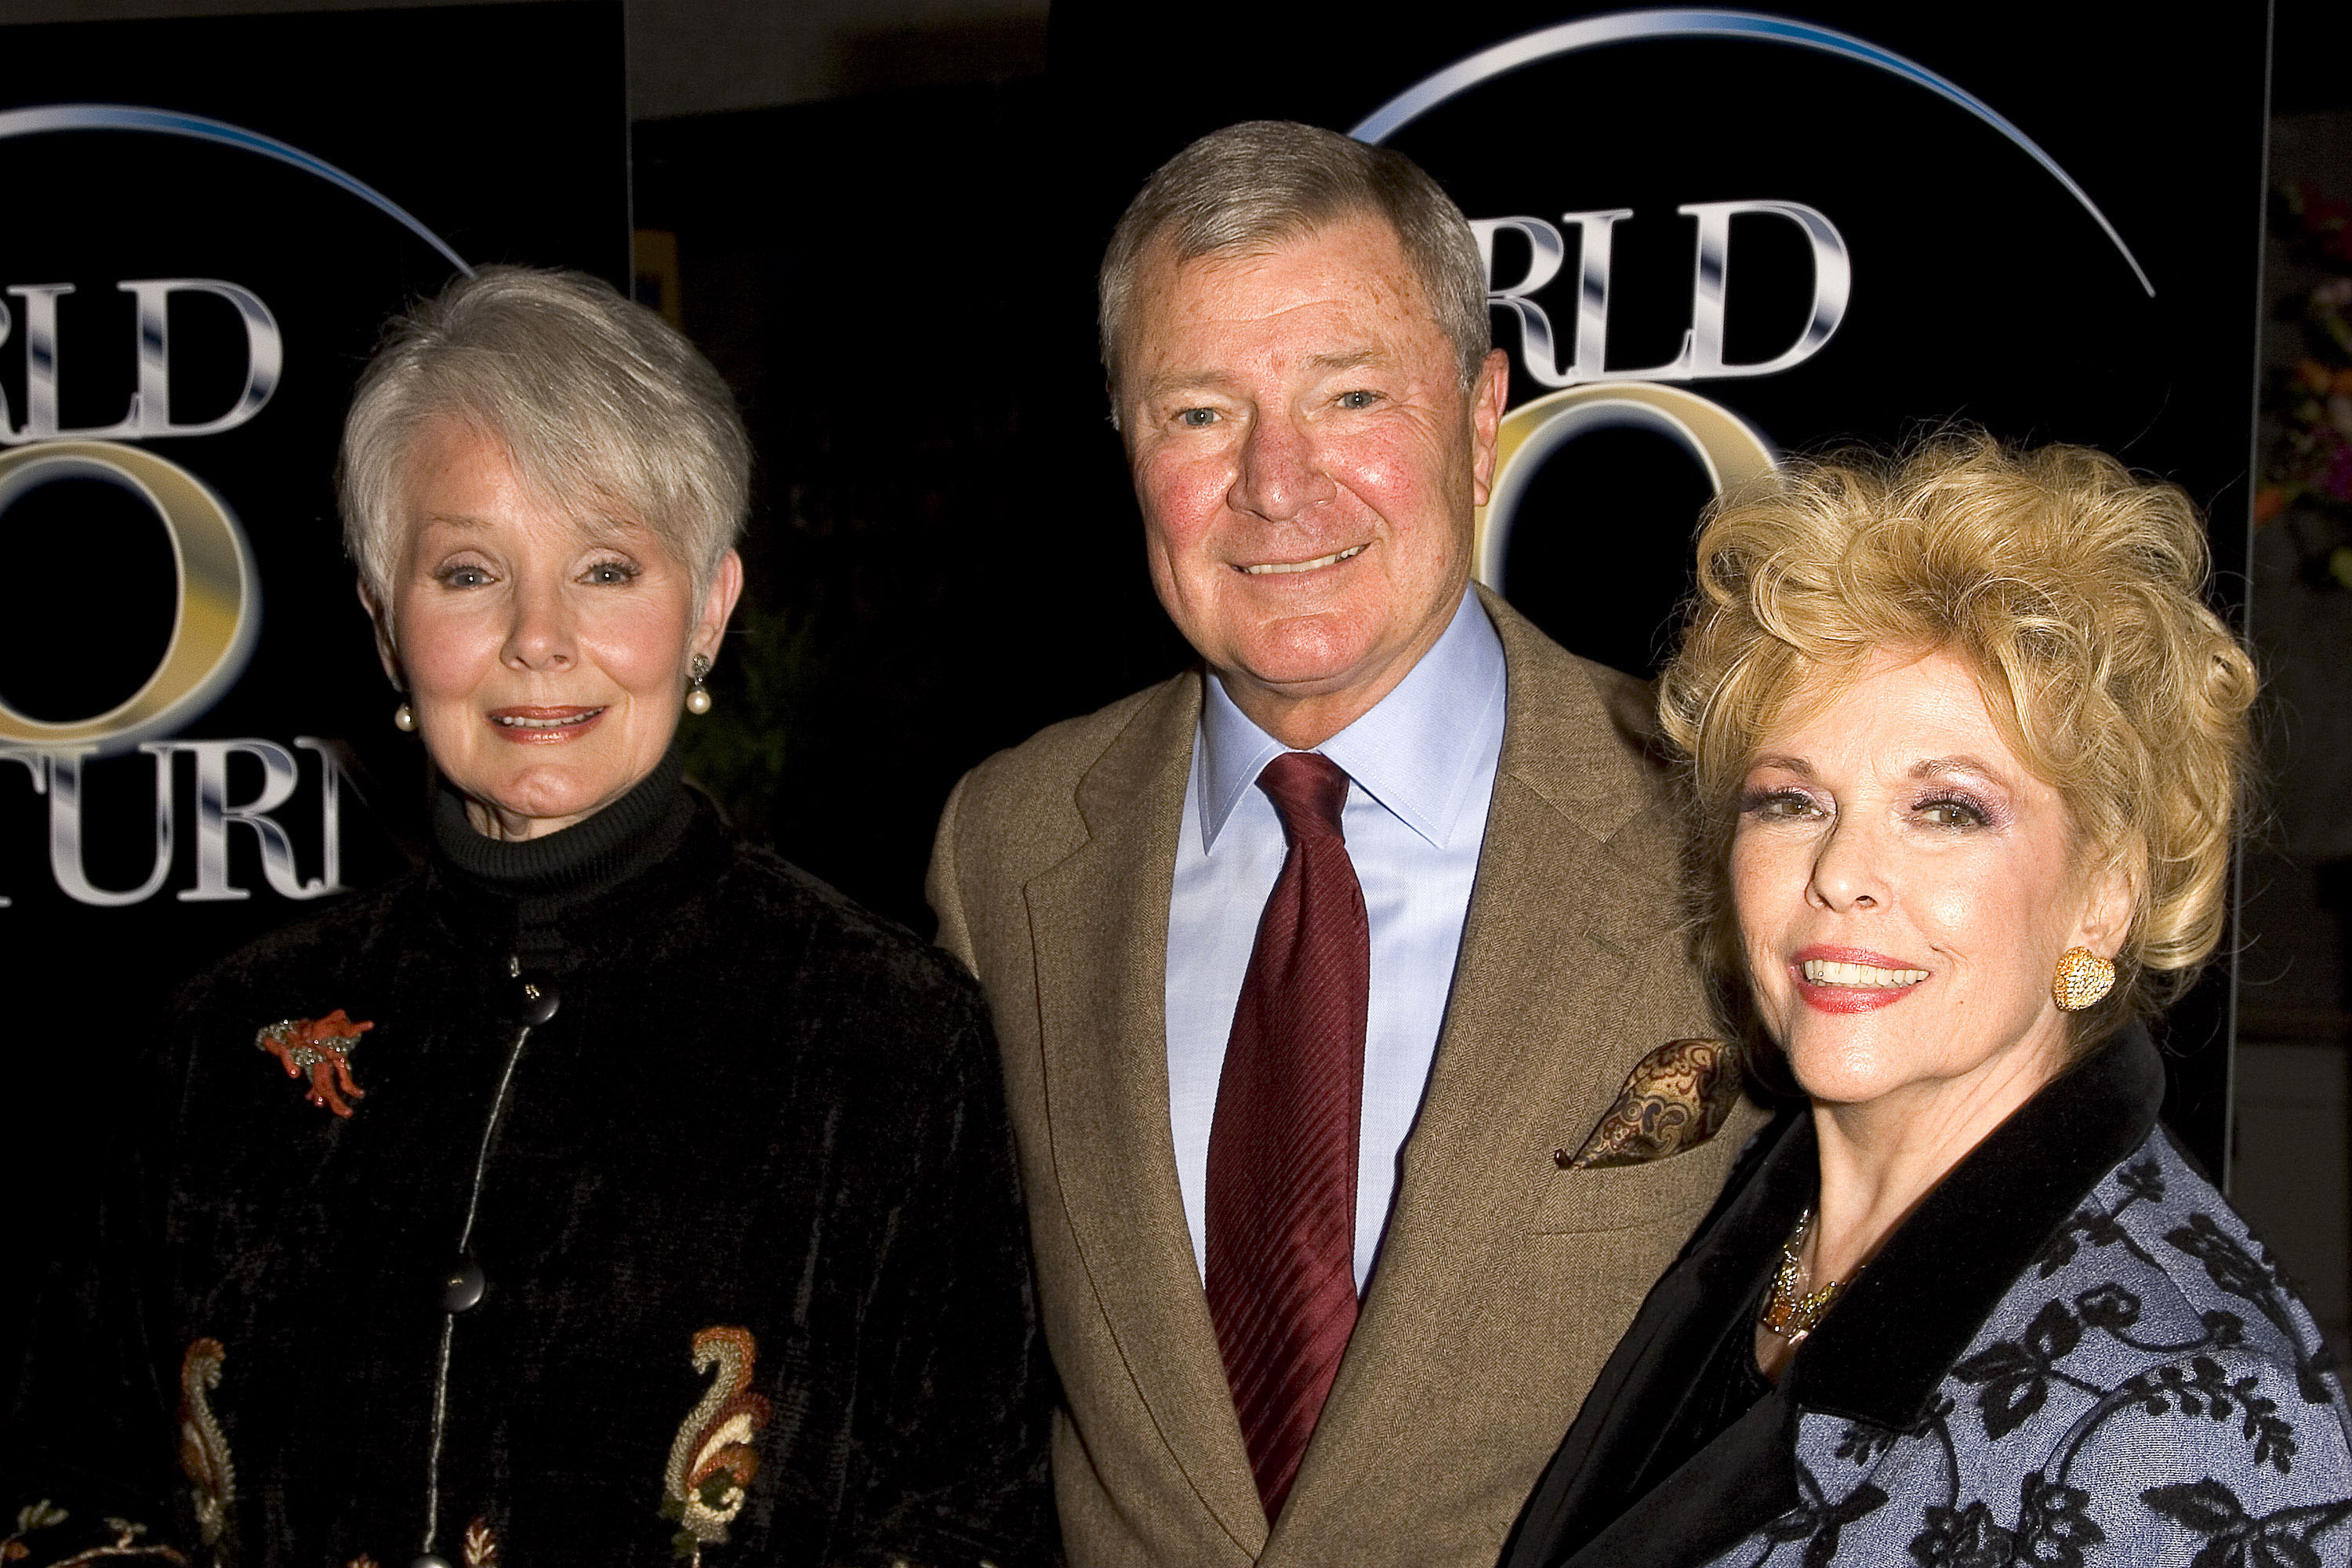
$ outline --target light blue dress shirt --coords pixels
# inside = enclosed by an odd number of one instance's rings
[[[1370,927],[1370,987],[1353,1261],[1360,1294],[1375,1262],[1397,1178],[1399,1155],[1423,1100],[1449,995],[1497,766],[1504,726],[1506,672],[1500,640],[1475,594],[1468,593],[1441,639],[1380,703],[1318,749],[1352,780],[1341,823],[1365,901]],[[1263,910],[1287,849],[1277,811],[1255,782],[1265,764],[1287,749],[1247,718],[1210,674],[1186,793],[1170,911],[1165,986],[1171,1121],[1181,1198],[1197,1263],[1205,1276],[1205,1191],[1208,1148],[1223,1062]]]

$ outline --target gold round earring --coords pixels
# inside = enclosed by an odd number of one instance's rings
[[[417,727],[417,720],[409,703],[404,700],[397,706],[393,720],[395,728],[404,732],[414,732]]]
[[[713,702],[704,682],[710,667],[710,660],[705,656],[696,654],[689,662],[690,688],[685,698],[684,705],[687,710],[698,716],[709,713]]]
[[[2053,1000],[2062,1011],[2078,1012],[2088,1008],[2105,996],[2114,985],[2116,974],[2116,964],[2085,948],[2078,946],[2068,949],[2059,959],[2052,985]]]

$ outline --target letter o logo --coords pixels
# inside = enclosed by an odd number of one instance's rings
[[[75,721],[50,723],[16,712],[0,699],[0,743],[41,749],[96,743],[101,754],[125,751],[150,735],[171,732],[207,710],[242,672],[250,656],[258,623],[258,583],[255,562],[243,531],[227,504],[187,470],[142,448],[109,442],[55,440],[0,454],[0,521],[18,499],[41,485],[68,479],[94,479],[115,486],[143,500],[163,521],[173,547],[178,588],[173,626],[163,658],[146,681],[125,701],[104,712]]]
[[[1673,439],[1702,465],[1716,493],[1777,468],[1773,448],[1755,428],[1721,405],[1680,387],[1658,383],[1612,382],[1573,387],[1533,399],[1504,416],[1497,431],[1496,469],[1487,503],[1475,513],[1473,556],[1477,581],[1500,594],[1515,516],[1533,479],[1549,457],[1576,437],[1596,429],[1630,427],[1653,431]]]

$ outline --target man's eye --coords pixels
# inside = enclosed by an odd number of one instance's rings
[[[1178,423],[1188,428],[1204,428],[1214,423],[1216,418],[1214,411],[1205,408],[1195,407],[1182,410],[1177,416]]]
[[[1381,400],[1381,394],[1368,389],[1357,389],[1341,394],[1337,400],[1338,405],[1345,409],[1359,410],[1371,407]]]

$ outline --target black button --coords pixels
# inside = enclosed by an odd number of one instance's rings
[[[452,1314],[467,1311],[478,1304],[484,1296],[487,1286],[486,1276],[478,1260],[470,1257],[460,1258],[449,1269],[444,1279],[442,1303],[444,1310]]]
[[[524,976],[517,984],[516,1018],[523,1025],[535,1026],[546,1024],[557,1014],[561,1000],[559,989],[551,978]]]

